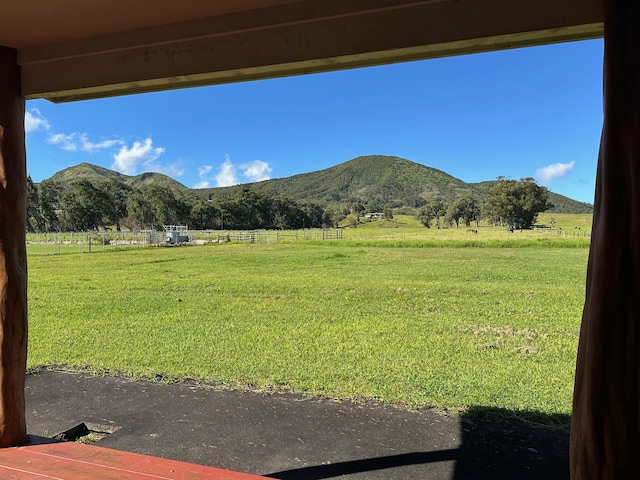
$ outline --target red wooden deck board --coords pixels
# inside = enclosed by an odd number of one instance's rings
[[[264,477],[143,455],[72,442],[33,444],[21,447],[0,449],[0,478],[10,480],[43,480],[47,479],[76,480],[90,479],[96,480],[258,480]]]

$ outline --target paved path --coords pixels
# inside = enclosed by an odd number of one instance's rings
[[[26,398],[29,434],[51,436],[82,423],[106,425],[115,431],[97,442],[100,446],[284,479],[321,479],[330,478],[402,480],[413,479],[519,479],[568,479],[568,436],[521,422],[492,421],[446,416],[430,411],[411,412],[389,406],[361,405],[290,394],[267,395],[249,392],[222,391],[185,383],[171,385],[106,376],[102,377],[58,371],[44,371],[27,376]]]

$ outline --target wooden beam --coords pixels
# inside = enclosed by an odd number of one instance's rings
[[[19,57],[23,77],[22,94],[27,98],[46,98],[58,102],[125,94],[293,75],[550,43],[595,38],[602,35],[600,0],[389,0],[310,0],[303,2],[200,20],[21,50]]]
[[[24,395],[27,349],[27,271],[25,237],[26,197],[26,164],[24,123],[25,101],[20,95],[20,72],[17,63],[17,52],[13,49],[0,46],[0,447],[15,446],[26,442],[25,403]]]

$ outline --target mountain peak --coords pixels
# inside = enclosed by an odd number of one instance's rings
[[[84,179],[96,183],[110,179],[115,179],[133,188],[157,185],[167,186],[173,189],[186,191],[187,187],[173,179],[163,174],[154,172],[147,172],[134,176],[127,175],[90,163],[84,162],[75,166],[69,167],[53,175],[51,179],[63,185],[67,185],[79,180]]]
[[[245,188],[295,200],[310,201],[322,204],[341,203],[352,203],[373,204],[380,207],[421,206],[426,199],[436,198],[449,201],[464,193],[482,196],[491,182],[467,183],[444,172],[397,156],[381,155],[363,155],[326,169],[293,176],[234,186],[192,190],[197,194],[206,198],[211,196],[232,197]],[[94,183],[113,178],[135,188],[158,185],[166,186],[179,191],[189,190],[187,187],[163,174],[149,172],[131,177],[87,162],[59,171],[51,178],[65,185],[84,178]],[[551,192],[550,201],[556,207],[553,211],[560,213],[592,213],[593,206]]]

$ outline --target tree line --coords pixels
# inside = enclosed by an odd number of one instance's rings
[[[185,225],[194,230],[219,229],[237,230],[256,229],[289,229],[335,227],[345,219],[353,219],[354,226],[365,212],[384,212],[384,219],[394,218],[392,211],[387,205],[353,203],[349,204],[332,204],[325,207],[313,202],[297,201],[243,188],[232,198],[202,198],[188,191],[182,192],[163,186],[133,188],[115,179],[109,179],[94,183],[88,180],[78,180],[67,186],[50,179],[36,185],[29,176],[27,202],[27,232],[88,231],[110,228],[135,230],[161,229],[163,225]],[[467,192],[452,200],[428,199],[417,211],[417,218],[427,227],[443,227],[464,224],[468,226],[483,219],[495,225],[504,225],[518,229],[531,227],[537,219],[538,213],[552,207],[548,202],[549,192],[545,187],[538,186],[532,178],[526,178],[518,181],[499,179],[481,199]]]
[[[464,223],[468,228],[474,221],[477,226],[482,218],[494,225],[502,225],[514,229],[530,229],[536,221],[539,213],[553,207],[549,202],[549,192],[547,188],[537,185],[533,178],[524,178],[518,181],[499,178],[497,182],[488,190],[484,198],[480,199],[468,193],[461,195],[454,200],[448,203],[438,199],[428,200],[418,211],[417,217],[428,229],[434,223],[437,228]]]
[[[134,230],[161,229],[163,225],[185,225],[195,230],[216,229],[293,229],[321,227],[323,223],[324,209],[319,205],[312,202],[297,202],[289,199],[276,197],[267,193],[260,193],[244,188],[232,199],[204,199],[192,194],[179,192],[165,186],[149,186],[135,189],[115,179],[110,179],[94,183],[88,180],[78,180],[65,187],[54,180],[46,180],[36,185],[29,176],[27,180],[27,232],[90,231],[109,228]]]

